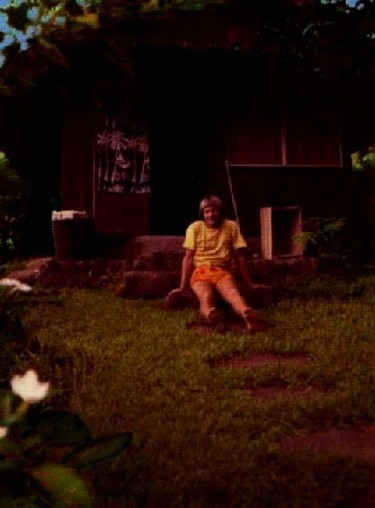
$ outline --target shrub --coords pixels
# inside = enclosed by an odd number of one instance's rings
[[[337,262],[343,261],[355,264],[365,258],[368,250],[366,246],[369,230],[364,223],[359,223],[344,217],[311,217],[304,222],[303,227],[303,231],[292,238],[303,246],[305,255],[312,257],[317,257],[326,262],[328,268],[330,265],[330,261],[334,261],[334,265],[338,267]]]
[[[4,154],[0,151],[0,264],[21,256],[36,255],[53,251],[53,243],[50,220],[53,203],[51,198],[29,188],[12,167]]]

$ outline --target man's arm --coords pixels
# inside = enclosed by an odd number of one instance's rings
[[[236,264],[237,269],[247,290],[247,296],[250,300],[251,303],[258,304],[262,302],[265,303],[269,301],[271,296],[271,286],[266,284],[255,284],[251,278],[243,249],[237,249],[233,251],[233,257]]]
[[[243,249],[235,249],[233,252],[233,258],[235,262],[238,271],[243,282],[250,291],[256,289],[256,286],[253,282],[250,275]]]
[[[184,291],[188,290],[191,276],[193,272],[194,268],[194,264],[193,262],[195,251],[189,249],[185,249],[185,254],[182,263],[182,269],[179,290]]]

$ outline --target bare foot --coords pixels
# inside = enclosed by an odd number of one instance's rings
[[[248,333],[252,333],[256,331],[256,327],[255,325],[259,320],[259,316],[257,312],[249,306],[243,313],[243,318],[245,322],[246,330]]]
[[[222,313],[215,307],[211,309],[210,310],[206,318],[208,323],[211,327],[217,327],[222,319]]]
[[[246,325],[246,330],[249,334],[250,333],[254,332],[254,328],[252,324],[253,323],[251,323],[247,321],[246,320],[245,327]]]

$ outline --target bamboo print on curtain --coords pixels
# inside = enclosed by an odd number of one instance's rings
[[[144,122],[135,117],[134,113],[126,108],[116,108],[115,112],[102,107],[98,108],[96,144],[95,149],[95,167],[99,191],[114,193],[150,193],[150,167],[148,138]]]

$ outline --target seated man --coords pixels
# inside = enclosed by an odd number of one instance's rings
[[[208,196],[201,201],[199,210],[202,220],[195,221],[187,229],[184,243],[185,253],[182,265],[182,271],[179,291],[185,292],[190,285],[199,300],[200,312],[210,326],[216,326],[221,316],[215,304],[215,292],[219,293],[222,297],[244,321],[248,332],[252,330],[256,313],[247,303],[240,293],[236,282],[230,271],[231,263],[233,259],[244,284],[250,291],[254,291],[260,286],[253,283],[249,274],[244,254],[244,250],[247,246],[236,222],[232,220],[225,219],[221,200],[215,196]]]

